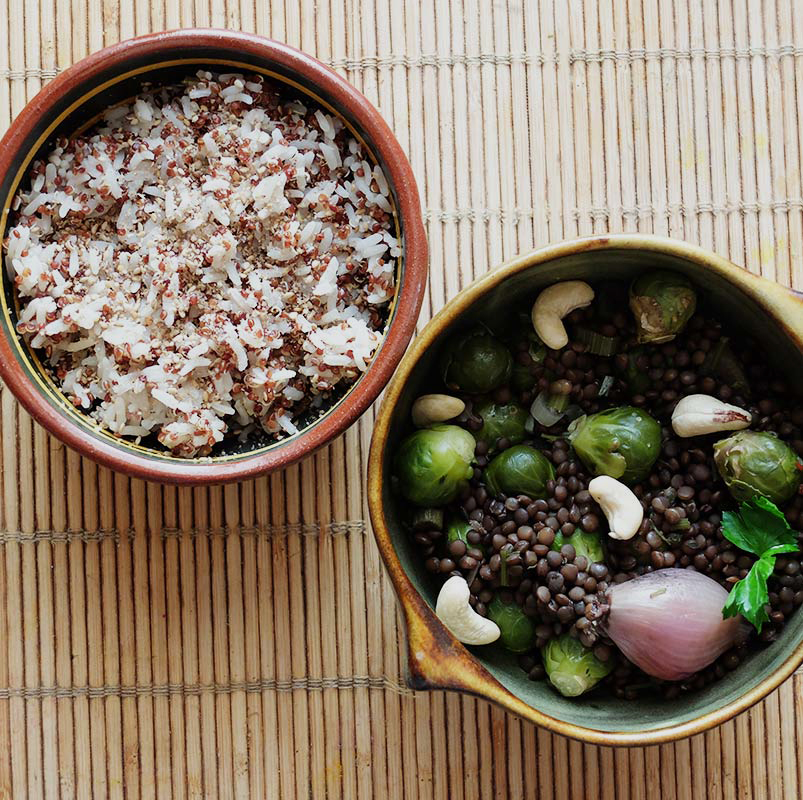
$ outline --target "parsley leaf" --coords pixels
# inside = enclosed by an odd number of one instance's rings
[[[775,554],[798,551],[797,537],[782,512],[767,498],[759,496],[742,503],[738,513],[723,512],[722,529],[723,535],[741,549],[761,557],[766,554]]]
[[[741,615],[759,631],[769,619],[766,608],[769,601],[768,582],[773,572],[777,554],[799,551],[797,537],[782,512],[767,498],[759,496],[741,504],[739,513],[727,512],[723,513],[722,534],[741,549],[759,556],[745,578],[735,583],[723,608],[723,618]]]
[[[770,621],[765,607],[769,602],[769,595],[767,582],[774,569],[775,556],[769,555],[761,558],[755,562],[745,578],[735,583],[729,594],[723,610],[723,618],[733,617],[740,614],[760,632],[764,623]]]

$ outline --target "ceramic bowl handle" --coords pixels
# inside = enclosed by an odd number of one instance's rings
[[[407,631],[407,646],[408,650],[407,673],[407,684],[414,690],[452,690],[477,692],[490,676],[471,655],[443,626],[426,603],[418,597],[403,604]]]

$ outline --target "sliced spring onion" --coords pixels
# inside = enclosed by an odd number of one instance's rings
[[[607,395],[613,387],[615,382],[615,378],[610,375],[606,375],[603,379],[597,396],[603,397]]]
[[[541,391],[531,405],[530,412],[537,422],[544,427],[552,427],[563,417],[568,406],[568,395],[552,395],[545,391]]]
[[[512,553],[508,550],[504,548],[499,552],[500,558],[500,568],[499,572],[500,582],[501,586],[508,586],[508,576],[507,561],[510,554]]]
[[[587,351],[592,354],[607,357],[615,355],[619,349],[620,337],[610,337],[580,326],[574,329],[574,334],[577,340],[586,345]]]
[[[539,342],[538,343],[532,342],[529,347],[528,352],[534,363],[541,364],[544,360],[546,356],[546,349],[544,345]]]

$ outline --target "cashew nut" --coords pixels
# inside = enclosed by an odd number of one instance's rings
[[[591,303],[594,297],[594,291],[586,282],[575,280],[555,284],[543,290],[537,297],[532,309],[532,321],[536,332],[543,342],[551,349],[560,349],[568,344],[568,336],[561,319],[576,309],[587,306]]]
[[[621,540],[629,540],[637,533],[642,523],[644,515],[641,503],[634,493],[624,484],[610,476],[602,475],[592,479],[588,486],[589,493],[600,506],[608,521],[610,538]]]
[[[500,637],[500,629],[492,620],[487,619],[476,613],[469,603],[470,592],[469,587],[464,578],[458,575],[453,575],[443,585],[439,593],[436,604],[436,614],[453,635],[464,644],[477,645],[489,644]]]
[[[465,408],[465,403],[459,398],[444,394],[428,394],[420,397],[413,403],[411,412],[413,423],[418,428],[426,427],[433,423],[446,421],[452,419],[462,413]]]
[[[679,437],[688,437],[730,430],[739,430],[749,427],[751,420],[751,413],[736,406],[725,403],[712,396],[701,394],[694,394],[682,398],[675,407],[672,416],[672,428]]]

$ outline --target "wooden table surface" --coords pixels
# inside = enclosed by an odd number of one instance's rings
[[[393,595],[380,565],[368,524],[363,487],[372,413],[326,450],[282,474],[237,486],[192,491],[148,485],[96,468],[48,437],[2,388],[0,398],[0,797],[565,798],[799,798],[803,792],[803,767],[796,740],[803,727],[803,678],[798,674],[754,710],[711,732],[670,745],[617,751],[578,744],[523,723],[483,702],[453,694],[414,694],[403,686],[403,643]],[[803,16],[793,0],[229,0],[0,0],[0,130],[56,71],[104,45],[152,30],[200,25],[251,30],[296,45],[330,63],[379,106],[411,158],[425,206],[431,252],[431,279],[421,323],[475,276],[532,247],[593,232],[645,230],[699,243],[764,276],[803,290],[803,208],[799,108],[803,100]]]

